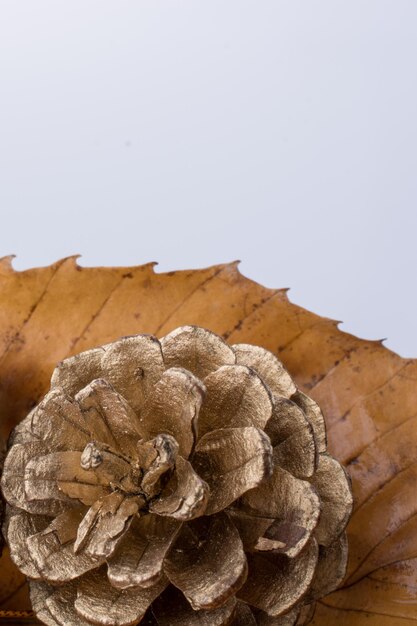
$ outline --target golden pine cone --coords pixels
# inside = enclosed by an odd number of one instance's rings
[[[53,373],[50,392],[13,432],[2,478],[3,493],[8,503],[4,531],[14,562],[30,580],[33,610],[45,624],[119,626],[138,623],[162,626],[289,626],[308,623],[315,600],[337,587],[343,578],[348,557],[344,529],[352,510],[352,494],[343,468],[326,451],[325,422],[318,406],[298,389],[276,356],[262,348],[242,344],[229,347],[220,337],[200,327],[181,327],[159,341],[149,334],[127,337],[62,361]]]

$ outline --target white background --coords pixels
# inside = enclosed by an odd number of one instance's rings
[[[366,338],[388,337],[387,345],[405,356],[417,356],[416,310],[417,84],[417,0],[220,0],[26,0],[0,0],[0,255],[16,253],[16,269],[46,264],[73,253],[81,253],[83,265],[130,265],[158,259],[160,271],[204,266],[240,258],[242,273],[270,287],[291,287],[291,300],[316,312],[345,322],[342,328]]]

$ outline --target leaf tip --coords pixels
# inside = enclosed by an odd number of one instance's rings
[[[82,269],[82,266],[78,264],[78,259],[80,259],[82,255],[80,254],[74,254],[63,258],[57,262],[60,265],[67,263],[71,266],[72,264],[75,269],[80,270]]]
[[[16,257],[16,255],[15,254],[11,254],[0,258],[0,272],[2,273],[6,273],[15,272],[14,268],[13,267],[13,261]]]
[[[155,270],[155,269],[159,264],[159,262],[157,261],[151,261],[147,263],[142,267],[148,268],[152,273],[156,273]]]
[[[221,264],[212,266],[211,269],[216,269],[227,272],[231,272],[234,275],[241,276],[239,277],[245,278],[240,270],[240,268],[241,260],[233,260],[235,261],[231,261]]]

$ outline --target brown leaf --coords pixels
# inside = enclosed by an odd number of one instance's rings
[[[66,357],[112,341],[119,337],[146,332],[162,336],[179,326],[195,324],[212,330],[232,344],[257,344],[278,356],[301,389],[313,397],[322,409],[327,423],[330,453],[347,465],[353,484],[355,507],[348,529],[349,545],[348,583],[318,604],[313,626],[416,626],[417,618],[417,499],[416,495],[417,421],[417,361],[399,357],[376,342],[361,340],[340,331],[336,322],[315,315],[290,303],[284,290],[266,289],[243,277],[234,264],[217,266],[202,270],[157,274],[151,265],[134,268],[81,268],[72,257],[49,266],[15,273],[8,258],[0,264],[0,431],[5,439],[14,425],[26,415],[48,390],[50,377],[57,363]],[[0,607],[28,608],[22,593],[22,577],[7,564],[7,550],[0,566],[0,588],[9,590],[0,602]],[[309,416],[320,445],[320,417],[312,406]],[[146,381],[146,359],[137,372],[138,381]],[[142,397],[139,387],[131,391],[139,405]],[[23,439],[27,423],[21,426],[19,437]],[[149,343],[148,349],[156,351],[158,346]]]

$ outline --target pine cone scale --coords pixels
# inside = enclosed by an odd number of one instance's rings
[[[78,555],[74,549],[78,526],[74,520],[74,510],[66,510],[58,516],[42,530],[34,534],[30,534],[26,539],[26,549],[38,573],[36,578],[40,578],[52,583],[64,583],[75,579],[89,571],[98,567],[105,561],[105,557],[96,557],[83,553]],[[62,538],[62,544],[60,539],[61,535],[61,529],[65,529],[65,534]],[[82,511],[78,520],[82,520]]]
[[[139,414],[152,388],[159,380],[166,369],[160,343],[156,338],[150,335],[139,335],[132,337],[126,337],[100,348],[89,350],[87,359],[85,353],[67,359],[59,364],[52,375],[51,387],[63,388],[71,398],[93,380],[104,378],[127,402],[134,411]]]
[[[287,471],[276,465],[270,479],[255,489],[243,495],[240,502],[242,509],[269,518],[274,526],[273,540],[281,542],[281,548],[274,548],[292,558],[296,557],[302,550],[309,540],[319,521],[321,509],[320,500],[314,488],[309,482],[295,478]]]
[[[257,346],[245,344],[236,344],[231,347],[236,357],[236,364],[244,365],[253,369],[266,384],[268,388],[272,393],[285,398],[290,398],[298,391],[291,377],[285,369],[280,361],[271,353]]]
[[[61,451],[35,457],[26,464],[24,476],[24,488],[26,500],[31,501],[61,501],[73,507],[77,502],[88,506],[92,504],[100,497],[106,495],[108,488],[108,476],[96,472],[92,470],[83,470],[81,463],[82,451]]]
[[[321,513],[318,525],[316,531],[316,537],[320,544],[327,547],[340,537],[346,527],[348,521],[350,516],[350,508],[346,506],[346,502],[351,502],[352,500],[349,477],[341,465],[329,455],[324,453],[320,455],[317,471],[311,479],[311,483],[319,495],[321,504]]]
[[[197,418],[206,392],[204,384],[196,377],[188,371],[175,367],[166,370],[151,392],[149,397],[145,403],[141,419],[144,439],[148,439],[162,433],[166,433],[175,437],[179,445],[179,454],[187,460],[192,450],[195,442],[194,434],[197,427]]]
[[[121,590],[114,587],[109,583],[105,569],[101,569],[90,573],[81,579],[77,588],[77,595],[74,606],[77,614],[89,622],[95,624],[100,624],[104,626],[126,626],[137,623],[145,614],[148,608],[168,585],[168,580],[163,576],[153,587],[143,588],[136,587]]]
[[[291,400],[274,395],[273,400],[273,413],[265,427],[265,431],[270,438],[273,448],[274,464],[286,470],[297,478],[306,479],[310,478],[317,469],[318,459],[318,453],[313,426],[299,406]]]
[[[59,626],[64,623],[67,626],[88,626],[92,622],[87,622],[75,612],[74,606],[77,595],[77,585],[72,582],[67,583],[65,586],[54,587],[44,582],[33,581],[30,586],[30,594],[32,607],[37,616],[41,621],[49,626]]]
[[[201,519],[183,527],[172,549],[166,559],[164,570],[169,579],[176,587],[182,591],[194,610],[213,609],[223,604],[239,590],[247,578],[247,562],[241,539],[237,529],[225,513],[220,513],[207,519],[207,524],[203,523]]]
[[[282,615],[300,601],[307,592],[312,581],[318,560],[319,551],[317,542],[313,539],[301,553],[297,559],[292,559],[284,555],[278,555],[273,553],[265,554],[248,554],[249,574],[246,582],[242,589],[236,594],[238,598],[252,606],[259,609],[273,617]]]
[[[209,611],[201,610],[195,611],[185,599],[182,593],[178,591],[175,587],[171,586],[152,604],[152,624],[159,626],[230,626],[235,614],[237,603],[234,597],[231,598],[220,607]]]
[[[10,505],[34,514],[41,515],[56,515],[63,511],[63,503],[59,499],[55,500],[29,500],[26,495],[25,482],[25,472],[27,464],[33,460],[40,457],[48,452],[47,444],[42,441],[34,440],[33,442],[17,443],[12,446],[5,460],[3,471],[3,476],[9,476],[9,480],[3,480],[2,485],[3,494],[6,500]]]
[[[227,345],[222,339],[213,333],[202,328],[191,326],[184,326],[173,331],[161,339],[160,343],[162,350],[164,363],[166,368],[180,367],[191,372],[198,378],[203,381],[211,373],[226,365],[234,365],[236,361],[232,348]]]
[[[151,514],[133,519],[129,534],[125,536],[108,562],[108,577],[111,584],[115,587],[122,589],[138,586],[146,588],[154,585],[162,576],[165,558],[180,530],[182,523],[171,518]]]
[[[105,380],[99,378],[93,380],[85,387],[80,390],[75,397],[76,402],[82,414],[83,427],[87,429],[89,440],[93,439],[109,447],[123,456],[135,458],[137,451],[136,445],[138,438],[142,437],[141,426],[138,416],[123,397]]]
[[[203,381],[208,392],[200,412],[198,422],[198,434],[200,438],[207,433],[222,428],[240,428],[248,426],[253,426],[263,429],[272,415],[273,407],[271,393],[254,370],[244,365],[225,365],[208,375]]]
[[[188,521],[203,514],[207,505],[209,494],[209,490],[208,486],[195,471],[189,462],[179,456],[176,463],[176,470],[170,481],[165,488],[160,494],[159,498],[154,500],[150,505],[150,511],[159,515],[171,517],[180,521]]]
[[[86,513],[78,526],[76,538],[73,548],[75,554],[85,554],[91,557],[109,559],[129,528],[133,519],[145,502],[142,497],[128,497],[117,491],[113,491],[95,502]]]
[[[89,433],[81,410],[78,402],[71,398],[61,389],[52,389],[35,409],[31,412],[30,427],[31,440],[35,437],[41,441],[48,441],[47,451],[82,450],[89,441]]]
[[[199,440],[193,458],[193,463],[199,474],[209,485],[210,493],[206,514],[210,515],[226,508],[246,492],[256,487],[269,477],[272,471],[272,449],[269,439],[261,429],[250,427],[223,428],[208,433]]]

